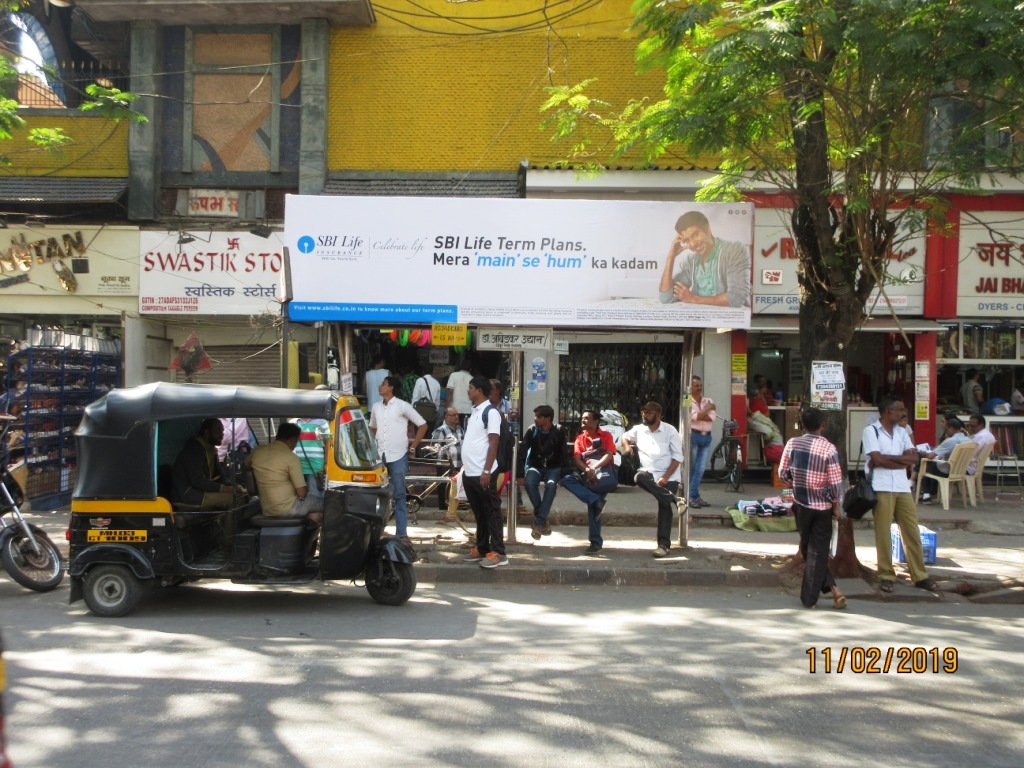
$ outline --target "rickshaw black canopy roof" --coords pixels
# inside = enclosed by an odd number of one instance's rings
[[[331,421],[337,394],[327,390],[293,390],[266,387],[156,383],[128,389],[113,390],[87,407],[76,435],[78,450],[78,471],[74,496],[80,498],[152,499],[158,495],[158,475],[156,441],[158,423],[162,421],[214,418],[321,418]]]
[[[86,407],[83,420],[75,434],[86,437],[124,437],[137,425],[143,422],[193,418],[274,417],[307,417],[331,420],[336,393],[325,390],[298,390],[264,387],[192,384],[155,383],[132,388],[112,390],[103,397]]]

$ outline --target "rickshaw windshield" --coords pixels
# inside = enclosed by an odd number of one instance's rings
[[[335,429],[335,461],[341,467],[352,470],[371,469],[381,465],[376,445],[362,412],[355,407],[341,409],[336,416]]]

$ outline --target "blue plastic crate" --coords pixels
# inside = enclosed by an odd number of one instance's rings
[[[918,525],[923,552],[924,564],[929,565],[935,564],[937,552],[937,538],[935,532],[923,526]],[[904,550],[899,526],[894,523],[890,526],[891,549],[892,561],[902,563],[906,562],[906,556]]]

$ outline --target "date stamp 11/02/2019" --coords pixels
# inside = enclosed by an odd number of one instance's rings
[[[805,652],[809,660],[808,671],[813,674],[819,672],[828,673],[882,674],[892,672],[900,674],[955,673],[958,669],[958,653],[956,648],[895,647],[883,648],[875,646],[844,646],[837,649],[827,647],[808,647]]]

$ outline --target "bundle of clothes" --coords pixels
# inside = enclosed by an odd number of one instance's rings
[[[748,516],[767,517],[784,517],[792,513],[793,498],[788,494],[784,496],[769,497],[759,501],[753,500],[741,500],[737,502],[737,508]]]

